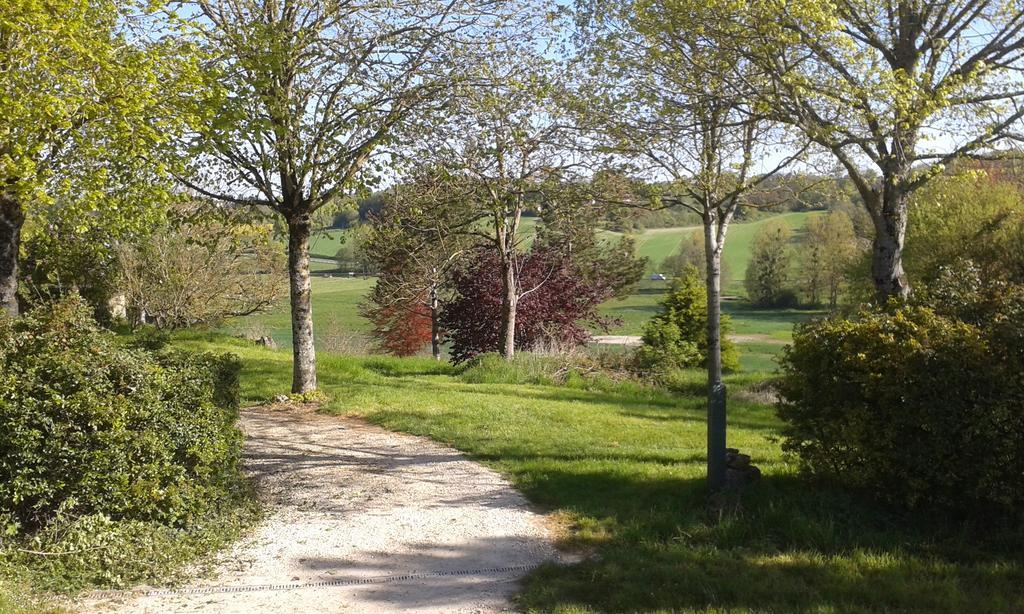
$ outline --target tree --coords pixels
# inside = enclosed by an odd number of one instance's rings
[[[398,355],[411,355],[430,342],[434,359],[441,359],[442,331],[440,321],[442,303],[451,290],[451,272],[470,245],[471,237],[463,231],[465,206],[448,202],[452,196],[444,170],[426,167],[419,169],[412,180],[389,191],[380,210],[373,216],[368,235],[360,248],[379,270],[378,279],[363,308],[363,315],[374,323],[374,336],[385,350]]]
[[[415,355],[428,344],[432,344],[432,352],[435,359],[440,361],[440,335],[431,312],[425,305],[429,299],[418,297],[402,302],[393,301],[385,303],[374,297],[375,292],[371,292],[371,297],[361,313],[374,325],[371,333],[378,343],[380,350],[395,356],[403,357]]]
[[[751,257],[746,270],[745,283],[749,299],[757,305],[766,307],[782,306],[793,298],[792,293],[788,291],[792,256],[789,246],[793,233],[785,222],[773,220],[764,223],[754,236]]]
[[[213,58],[211,80],[224,88],[212,101],[211,121],[198,127],[191,142],[197,161],[194,176],[183,178],[190,186],[221,201],[263,207],[279,214],[287,222],[293,351],[293,392],[308,392],[317,388],[309,270],[309,241],[316,213],[376,184],[384,170],[383,147],[396,142],[400,130],[418,128],[411,118],[432,108],[446,108],[453,83],[464,79],[474,54],[484,54],[506,18],[517,9],[516,3],[497,3],[480,0],[403,0],[375,3],[340,3],[327,0],[199,0],[196,30]]]
[[[906,269],[925,286],[933,285],[942,275],[946,268],[958,260],[968,260],[979,269],[985,281],[1006,280],[1020,285],[1024,282],[1024,189],[1018,184],[991,176],[987,171],[969,170],[957,175],[940,177],[914,194],[909,215],[912,231],[907,235]]]
[[[871,272],[877,300],[908,297],[911,288],[902,264],[910,196],[960,157],[997,155],[999,147],[1018,139],[1018,124],[1024,116],[1024,94],[1018,75],[1024,64],[1024,6],[1009,0],[871,0],[822,3],[811,0],[783,5],[771,1],[757,2],[730,16],[739,27],[730,28],[730,39],[764,77],[764,107],[772,109],[775,118],[789,123],[836,158],[851,178],[871,216],[874,228]]]
[[[600,207],[576,172],[579,164],[574,154],[573,132],[563,116],[564,97],[552,61],[542,56],[528,41],[510,42],[501,54],[514,62],[493,61],[481,66],[474,80],[488,85],[460,91],[450,115],[424,143],[417,157],[434,168],[443,169],[444,196],[431,206],[428,216],[445,219],[450,230],[471,236],[494,251],[502,277],[503,297],[498,321],[501,332],[500,352],[510,361],[516,352],[518,300],[535,289],[521,282],[524,213],[560,209],[566,217],[569,210],[580,212]]]
[[[192,65],[182,59],[172,41],[151,42],[134,26],[145,22],[142,5],[128,0],[104,0],[37,2],[26,0],[0,1],[0,69],[5,77],[0,82],[0,146],[0,310],[18,315],[19,248],[26,228],[48,233],[46,218],[56,214],[83,236],[100,228],[111,231],[144,228],[169,196],[160,149],[179,128],[180,116],[171,104],[178,95],[186,96],[194,73]]]
[[[137,244],[122,244],[118,250],[118,286],[125,295],[126,306],[142,320],[163,328],[181,328],[204,324],[216,324],[227,318],[251,315],[272,308],[283,296],[284,260],[267,224],[261,222],[249,211],[192,212],[182,208],[175,223],[165,226]]]
[[[810,303],[816,305],[826,299],[830,310],[836,310],[840,293],[845,282],[847,272],[858,253],[857,239],[852,222],[845,212],[838,210],[827,215],[808,218],[806,229],[806,233],[802,239],[801,283]]]
[[[637,352],[638,365],[650,370],[662,370],[676,368],[707,367],[709,356],[707,330],[707,290],[698,268],[688,265],[680,273],[659,305],[659,312],[644,327],[642,338],[643,345]],[[728,370],[736,370],[739,365],[736,347],[727,337],[722,339],[722,368]],[[724,336],[729,330],[728,319],[723,315],[721,327]]]
[[[584,58],[595,77],[586,84],[579,119],[610,154],[626,158],[664,185],[659,201],[686,207],[701,217],[703,228],[707,297],[708,379],[709,383],[708,418],[709,422],[708,459],[709,485],[713,491],[724,487],[726,458],[725,387],[722,379],[721,322],[721,258],[729,225],[751,192],[781,171],[793,158],[777,159],[777,164],[761,167],[769,146],[778,134],[754,96],[758,76],[753,66],[718,37],[727,30],[728,3],[582,0],[578,5],[584,26]]]
[[[577,273],[573,260],[565,251],[539,245],[517,256],[517,282],[523,289],[518,296],[514,335],[515,347],[524,348],[551,345],[562,348],[580,345],[591,335],[583,324],[606,328],[611,322],[597,313],[597,308],[614,295],[619,280],[610,276],[587,279]],[[453,274],[454,296],[443,311],[441,321],[450,338],[452,361],[459,363],[483,353],[500,351],[506,342],[505,329],[495,326],[505,308],[505,280],[500,263],[501,255],[487,246],[474,250]]]

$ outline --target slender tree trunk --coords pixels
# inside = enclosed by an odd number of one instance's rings
[[[431,331],[431,339],[432,355],[435,360],[441,361],[441,349],[439,319],[439,303],[436,285],[432,285],[430,292]]]
[[[906,231],[909,194],[901,187],[902,181],[897,179],[883,178],[884,184],[879,207],[872,214],[875,231],[872,249],[872,276],[878,302],[883,303],[893,297],[905,300],[910,296],[911,288],[902,264],[902,256]]]
[[[503,290],[502,317],[503,335],[500,349],[503,356],[506,360],[513,360],[515,353],[515,333],[517,304],[518,300],[514,261],[506,255],[502,260],[503,274]]]
[[[311,284],[309,270],[309,246],[311,231],[311,222],[308,216],[298,215],[288,220],[289,234],[289,272],[293,354],[293,393],[306,393],[317,389],[316,373],[316,362],[313,329],[311,297]]]
[[[707,463],[709,488],[713,493],[725,487],[726,475],[726,392],[722,377],[721,328],[721,259],[722,247],[719,243],[713,218],[704,223],[705,243],[707,306],[707,339],[708,351],[707,358],[708,380],[708,459]]]
[[[24,213],[19,202],[12,194],[0,193],[0,309],[12,316],[16,316],[20,313],[17,299],[18,281],[18,262],[21,231],[24,221]]]

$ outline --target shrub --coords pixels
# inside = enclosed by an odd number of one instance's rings
[[[644,371],[666,372],[673,369],[706,366],[708,346],[707,341],[707,290],[696,268],[688,267],[673,282],[668,293],[659,305],[660,311],[645,325],[642,338],[643,345],[636,352],[637,366]],[[738,368],[738,354],[735,346],[726,336],[730,326],[728,318],[723,314],[721,321],[722,362],[724,370],[734,370]]]
[[[556,249],[535,245],[531,250],[519,257],[519,286],[523,290],[517,305],[515,328],[515,345],[517,349],[529,349],[539,345],[556,344],[561,347],[576,347],[591,337],[585,324],[606,329],[611,322],[598,314],[597,309],[605,301],[615,295],[620,280],[596,275],[582,276],[579,264]],[[502,337],[502,305],[503,289],[500,263],[493,250],[477,250],[467,264],[453,273],[454,297],[442,311],[441,324],[451,342],[452,362],[460,363],[481,354],[498,351]]]
[[[937,301],[934,306],[908,305],[881,312],[865,311],[850,319],[828,319],[799,326],[783,357],[779,412],[785,423],[783,449],[797,454],[806,470],[870,492],[884,500],[909,507],[926,506],[958,512],[1009,511],[1024,503],[1024,392],[1024,342],[1019,331],[1024,323],[1024,303],[1018,290],[1004,290],[999,296],[968,302],[976,319],[973,324],[958,317],[961,307]],[[978,305],[988,305],[984,318],[978,318]]]
[[[218,212],[212,215],[201,208],[202,213],[186,210],[180,214],[189,221],[155,230],[148,238],[121,245],[117,250],[118,287],[122,292],[133,321],[149,322],[160,328],[176,329],[203,324],[217,324],[227,318],[251,315],[271,309],[285,294],[285,260],[269,226],[250,219],[249,212]]]
[[[140,348],[124,347],[109,333],[99,330],[81,299],[69,298],[46,309],[36,309],[17,319],[0,318],[0,468],[0,520],[17,532],[40,529],[56,519],[102,514],[114,520],[154,521],[169,526],[187,526],[237,487],[241,436],[236,427],[239,363],[232,355],[190,355],[180,352],[152,353]]]

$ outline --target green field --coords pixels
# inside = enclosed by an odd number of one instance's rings
[[[556,521],[563,546],[587,556],[576,566],[545,566],[527,578],[518,605],[530,612],[676,612],[703,611],[814,612],[1007,612],[1024,610],[1024,566],[1019,536],[996,530],[946,529],[931,517],[901,516],[866,500],[805,479],[783,455],[776,441],[780,425],[771,408],[760,404],[747,391],[759,377],[730,376],[730,442],[750,454],[763,472],[763,481],[719,522],[705,508],[705,400],[696,393],[673,393],[632,383],[576,379],[573,385],[554,385],[524,355],[511,367],[488,363],[462,370],[426,359],[360,358],[321,355],[318,381],[328,398],[324,412],[359,415],[388,428],[426,436],[455,447],[504,474],[536,505]],[[243,357],[242,392],[246,404],[259,403],[290,388],[290,355],[285,351],[267,351],[239,340],[193,334],[182,343],[193,348],[233,351]],[[700,390],[703,373],[694,371],[692,389]]]
[[[331,265],[313,263],[312,269],[321,269],[320,274],[312,276],[313,296],[314,334],[319,344],[335,345],[324,349],[343,351],[346,342],[358,343],[352,336],[361,337],[369,330],[369,322],[359,315],[359,305],[375,283],[373,278],[352,278],[337,276],[323,277],[323,269],[334,269]],[[268,335],[281,347],[291,347],[291,330],[289,306],[287,299],[270,312],[231,320],[224,329],[232,334],[256,337]]]
[[[795,212],[768,217],[752,222],[731,224],[728,232],[723,257],[724,265],[731,273],[731,278],[723,290],[726,294],[741,295],[745,293],[743,286],[743,278],[749,260],[754,236],[766,222],[782,220],[794,231],[794,242],[798,239],[810,217],[823,214],[820,212]],[[677,253],[681,240],[690,235],[703,232],[699,226],[649,229],[635,238],[638,256],[649,258],[649,272],[657,272],[665,258]],[[621,236],[617,233],[607,233],[613,236]]]

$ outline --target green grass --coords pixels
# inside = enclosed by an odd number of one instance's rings
[[[985,532],[946,527],[929,515],[902,516],[870,503],[866,499],[805,480],[783,456],[775,440],[780,426],[771,408],[745,399],[744,390],[760,378],[743,375],[730,377],[730,444],[750,453],[765,475],[761,484],[744,496],[741,507],[717,523],[705,512],[704,461],[704,399],[630,384],[569,387],[544,384],[528,374],[518,381],[505,369],[461,371],[426,359],[322,357],[319,380],[328,397],[325,412],[359,415],[388,428],[428,436],[457,448],[506,475],[535,505],[554,514],[564,527],[564,543],[593,555],[575,567],[546,566],[529,577],[520,596],[521,606],[535,612],[735,611],[818,612],[900,611],[941,612],[1024,610],[1024,568],[1020,536],[993,528]],[[235,351],[243,356],[243,397],[257,403],[289,388],[290,356],[222,337],[193,334],[180,342],[191,347]],[[691,387],[699,391],[702,374],[693,371]]]
[[[310,253],[312,257],[334,259],[343,242],[346,240],[346,230],[329,230],[315,233],[310,240]]]
[[[312,279],[313,295],[314,335],[318,342],[330,346],[354,336],[360,337],[369,330],[369,322],[359,315],[359,306],[376,281],[371,278],[327,277],[315,274]],[[291,326],[289,306],[286,299],[274,309],[266,313],[232,320],[225,326],[225,330],[233,334],[243,334],[270,335],[280,347],[291,347]],[[329,265],[320,265],[321,272],[332,269]]]
[[[732,224],[728,231],[723,257],[724,266],[731,274],[723,290],[726,294],[745,295],[743,284],[745,271],[749,261],[754,237],[759,229],[767,222],[784,221],[794,232],[794,242],[797,241],[810,217],[823,214],[820,212],[795,212],[766,217],[752,222]],[[659,271],[664,259],[676,253],[681,240],[689,235],[702,232],[700,226],[650,229],[635,237],[637,255],[650,259],[649,272]],[[607,233],[617,237],[619,233]]]
[[[53,602],[48,596],[35,592],[27,582],[10,577],[4,577],[0,573],[0,613],[5,614],[59,614],[66,611]]]

